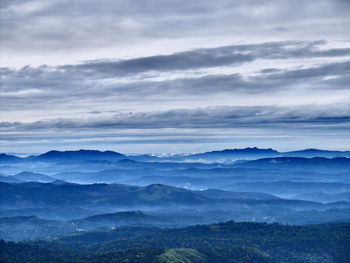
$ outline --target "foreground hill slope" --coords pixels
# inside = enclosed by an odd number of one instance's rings
[[[230,263],[275,263],[276,261],[272,259],[264,253],[259,250],[236,246],[223,249],[200,249],[178,248],[174,249],[154,248],[129,249],[112,251],[104,253],[83,255],[83,253],[60,250],[56,250],[44,248],[34,245],[22,244],[0,241],[0,259],[2,263],[26,263],[30,262],[51,263],[119,263],[123,262],[134,263],[223,263],[221,262]],[[24,250],[27,253],[17,253]]]
[[[248,223],[241,223],[227,222],[210,225],[200,225],[177,229],[139,228],[121,228],[108,232],[95,232],[72,235],[59,239],[43,242],[16,243],[8,242],[0,242],[1,262],[10,263],[39,262],[43,263],[54,262],[74,263],[129,262],[158,263],[162,262],[213,263],[225,262],[230,263],[280,263],[284,262],[293,263],[347,263],[350,256],[350,224],[330,224],[303,226],[286,226],[274,224]],[[26,251],[20,254],[19,251]]]

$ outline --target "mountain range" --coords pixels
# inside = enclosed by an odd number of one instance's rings
[[[0,154],[0,238],[7,241],[0,241],[0,262],[15,263],[39,262],[48,263],[99,263],[103,262],[164,263],[186,262],[190,263],[253,262],[260,263],[305,262],[309,263],[322,262],[345,263],[349,248],[344,240],[348,240],[348,224],[350,220],[350,152],[309,149],[291,152],[281,152],[271,149],[254,148],[230,149],[202,153],[160,156],[140,154],[129,155],[111,151],[82,150],[74,151],[50,151],[44,154],[22,157],[5,154]]]
[[[192,154],[163,156],[147,155],[125,155],[117,152],[111,151],[84,150],[72,151],[58,151],[54,150],[43,154],[30,156],[22,158],[6,154],[0,154],[0,163],[14,163],[24,161],[62,162],[85,161],[93,160],[98,161],[110,161],[114,162],[124,159],[139,161],[173,161],[186,160],[199,161],[203,160],[210,161],[217,161],[221,162],[226,161],[232,161],[242,159],[251,159],[279,157],[302,157],[306,158],[319,157],[333,158],[338,157],[350,157],[350,151],[334,151],[315,149],[307,149],[298,151],[282,152],[269,148],[267,149],[254,148],[234,149],[227,149],[223,150]]]

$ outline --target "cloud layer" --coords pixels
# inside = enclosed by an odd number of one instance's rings
[[[350,129],[350,104],[340,105],[335,104],[324,107],[310,105],[295,107],[277,107],[271,106],[249,107],[229,107],[203,108],[188,110],[181,109],[158,112],[143,112],[116,114],[110,117],[80,118],[63,118],[26,123],[20,122],[4,122],[0,123],[0,130],[14,131],[25,130],[23,131],[40,130],[55,130],[94,129],[98,130],[111,129],[148,129],[181,128],[200,129],[204,128],[208,129],[227,128],[266,128],[271,129],[276,128],[301,129],[314,129],[319,130],[325,128],[328,130],[332,129],[345,130]]]
[[[315,94],[327,91],[338,92],[342,96],[347,93],[350,73],[350,48],[338,48],[322,49],[323,42],[316,42],[289,42],[267,43],[255,45],[243,45],[196,50],[164,56],[157,56],[118,61],[96,61],[75,65],[31,67],[27,67],[17,70],[6,68],[1,68],[2,82],[2,108],[6,110],[33,109],[44,109],[54,106],[76,104],[78,100],[99,103],[120,103],[130,100],[134,102],[152,102],[160,99],[166,102],[170,100],[186,100],[192,97],[205,100],[208,95],[233,95],[239,97],[255,95],[262,96],[280,92],[286,93],[293,98],[295,91],[306,95],[310,92]],[[274,67],[274,61],[282,62],[281,68],[265,67],[263,63],[269,63]],[[247,64],[256,71],[245,72],[241,67]],[[289,66],[290,61],[297,61],[297,66]],[[27,103],[22,103],[24,97]]]
[[[2,50],[7,54],[3,61],[18,66],[28,64],[67,64],[81,60],[93,58],[123,57],[128,56],[136,57],[152,54],[171,53],[192,48],[221,46],[229,43],[271,41],[291,39],[300,40],[328,39],[333,40],[343,39],[348,29],[349,18],[348,11],[350,5],[347,0],[320,0],[316,3],[312,0],[272,0],[268,1],[252,0],[220,0],[216,1],[206,0],[189,2],[184,0],[146,0],[141,3],[136,0],[127,1],[119,0],[102,0],[98,2],[89,0],[77,0],[73,2],[66,0],[34,0],[8,1],[4,0],[0,6]]]
[[[200,143],[197,134],[206,130],[211,134],[201,142],[235,142],[250,132],[258,137],[262,134],[274,134],[275,138],[284,138],[268,146],[288,145],[285,138],[298,138],[305,144],[312,134],[322,134],[320,141],[327,135],[338,136],[341,140],[341,147],[350,146],[349,126],[350,72],[350,40],[348,36],[350,21],[348,17],[349,2],[344,0],[301,1],[275,0],[270,1],[244,0],[193,1],[174,0],[121,1],[103,0],[98,3],[88,0],[66,1],[66,0],[2,1],[0,9],[0,30],[2,58],[0,107],[1,113],[0,132],[3,137],[0,145],[4,150],[16,148],[28,153],[36,144],[52,149],[56,137],[63,148],[81,140],[96,141],[96,148],[132,134],[135,150],[141,144],[168,140],[173,144]],[[241,146],[259,146],[259,138]],[[330,148],[340,148],[339,143],[334,143]],[[235,134],[228,141],[226,133]],[[311,146],[318,147],[316,139]],[[169,135],[168,129],[172,129],[173,135]]]

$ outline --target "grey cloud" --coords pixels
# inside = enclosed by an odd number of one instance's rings
[[[142,79],[129,83],[115,81],[111,83],[103,83],[103,76],[96,75],[91,78],[81,76],[79,73],[73,74],[61,71],[57,69],[49,70],[45,68],[24,68],[18,71],[11,72],[4,70],[2,81],[3,86],[2,103],[2,109],[48,108],[61,103],[80,103],[84,101],[101,101],[114,99],[114,101],[125,100],[142,100],[155,98],[169,100],[176,98],[180,99],[188,96],[205,97],[209,95],[222,93],[227,94],[270,94],[277,91],[293,91],[295,85],[303,84],[304,89],[326,90],[330,91],[342,89],[349,89],[350,67],[350,62],[324,64],[314,67],[299,69],[279,70],[270,68],[254,76],[247,77],[240,74],[222,75],[208,75],[196,77],[178,78],[170,80],[156,81]],[[24,97],[27,103],[22,103]]]
[[[37,68],[33,68],[28,66],[17,71],[6,68],[0,68],[1,75],[5,77],[9,75],[20,78],[35,78],[39,80],[43,77],[55,81],[68,75],[72,79],[79,80],[83,77],[92,79],[99,78],[107,78],[134,75],[151,71],[158,71],[160,72],[206,68],[231,65],[251,62],[260,59],[288,59],[338,57],[345,57],[350,56],[350,48],[337,48],[321,50],[318,47],[326,42],[320,41],[305,42],[288,41],[284,42],[275,42],[250,45],[238,45],[194,50],[167,55],[146,57],[126,60],[114,61],[93,61],[75,65],[67,65],[54,67],[42,66]],[[35,83],[40,85],[40,81]]]
[[[286,41],[288,42],[267,43],[252,45],[239,45],[205,49],[200,49],[168,55],[147,57],[120,61],[94,61],[74,66],[70,65],[59,67],[58,70],[65,70],[75,74],[80,74],[84,72],[88,75],[92,75],[97,74],[101,76],[107,77],[131,75],[151,71],[164,71],[183,70],[214,67],[245,63],[260,59],[275,59],[327,57],[333,57],[350,56],[350,48],[344,48],[323,50],[319,50],[318,46],[324,42],[320,41],[308,42],[296,42]]]
[[[1,81],[0,110],[7,113],[3,120],[14,120],[0,123],[0,132],[6,137],[3,141],[10,145],[11,140],[38,141],[42,138],[51,138],[51,144],[59,133],[63,141],[73,144],[80,139],[102,139],[106,132],[112,133],[121,129],[120,134],[129,135],[124,129],[158,130],[169,128],[175,131],[181,129],[192,130],[190,137],[200,129],[209,129],[213,134],[226,129],[256,129],[263,132],[282,129],[287,135],[292,130],[310,129],[309,135],[319,131],[346,134],[349,129],[349,104],[309,105],[296,107],[258,106],[254,105],[318,103],[334,102],[345,102],[350,89],[350,43],[347,39],[349,23],[349,1],[343,0],[274,0],[267,1],[253,0],[205,0],[201,1],[165,0],[102,0],[97,2],[90,0],[2,0],[0,7],[0,50],[5,53],[3,66],[23,67],[19,69],[0,68]],[[209,105],[237,105],[237,103],[251,107],[231,107],[205,108]],[[202,108],[181,110],[176,108],[197,106]],[[55,118],[60,116],[84,116],[81,118]],[[311,94],[311,99],[301,98]],[[88,135],[83,138],[80,130]]]
[[[38,121],[30,123],[14,122],[6,122],[0,123],[0,131],[23,130],[31,131],[36,130],[65,130],[86,129],[90,130],[121,129],[145,129],[168,128],[183,128],[194,129],[205,128],[209,129],[224,128],[267,128],[310,129],[336,129],[345,130],[350,128],[350,105],[338,104],[325,106],[309,105],[294,107],[259,106],[245,107],[226,107],[204,108],[189,110],[181,109],[158,112],[142,112],[119,114],[114,115],[111,117],[105,117],[81,119],[57,119]]]
[[[240,45],[188,51],[165,56],[156,56],[141,58],[118,61],[99,61],[91,62],[75,65],[69,65],[54,67],[43,66],[38,68],[26,67],[16,71],[5,68],[0,69],[0,73],[2,77],[2,82],[4,90],[16,91],[25,87],[34,87],[40,89],[51,89],[64,88],[64,81],[69,81],[67,88],[82,82],[92,81],[107,78],[123,77],[127,76],[135,78],[143,78],[139,74],[155,71],[162,72],[168,72],[233,65],[238,65],[244,63],[248,63],[260,59],[289,59],[310,58],[339,57],[350,56],[350,48],[320,50],[317,48],[323,41],[316,41],[314,42],[286,42],[268,43],[253,45]]]
[[[329,33],[346,32],[345,22],[348,15],[344,0],[319,0],[317,4],[311,0],[273,0],[269,1],[247,0],[192,1],[178,0],[174,1],[150,0],[140,2],[135,0],[124,1],[104,0],[98,2],[90,0],[79,0],[73,1],[61,0],[59,1],[2,1],[1,16],[1,34],[3,41],[3,48],[17,52],[53,52],[71,50],[84,50],[88,47],[107,47],[112,44],[120,46],[140,43],[157,39],[179,39],[200,36],[207,37],[227,34],[240,36],[274,34],[276,29],[276,25],[287,30],[290,34],[294,32],[303,38],[313,31],[319,32],[318,28],[333,30]]]
[[[310,78],[322,76],[333,75],[337,75],[341,74],[345,75],[350,74],[350,61],[345,61],[347,62],[339,63],[333,63],[317,66],[319,67],[315,67],[300,69],[290,70],[283,73],[278,73],[272,76],[278,78],[287,79],[285,78],[291,79]]]

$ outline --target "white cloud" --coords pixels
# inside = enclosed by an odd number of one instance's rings
[[[259,118],[276,128],[276,142],[286,144],[279,136],[293,137],[293,143],[299,140],[306,144],[308,134],[296,136],[287,126],[288,121],[316,131],[316,126],[323,130],[318,140],[326,134],[341,130],[342,145],[350,145],[343,128],[348,124],[348,111],[342,105],[347,105],[350,95],[350,41],[348,36],[350,3],[345,0],[273,0],[269,1],[249,0],[188,1],[182,0],[152,0],[138,1],[110,0],[44,1],[34,0],[16,1],[3,0],[0,8],[1,68],[0,110],[7,113],[0,116],[4,124],[20,129],[18,136],[6,137],[3,147],[11,143],[11,139],[18,140],[10,147],[20,147],[21,143],[34,147],[35,141],[47,146],[54,143],[54,135],[47,135],[59,127],[61,133],[70,132],[74,123],[80,128],[89,127],[94,131],[86,138],[73,129],[77,136],[62,138],[61,146],[84,140],[98,142],[106,123],[125,129],[130,126],[141,131],[155,127],[160,127],[159,142],[165,129],[182,129],[181,117],[192,130],[185,140],[189,143],[196,141],[191,136],[216,123],[219,128],[204,140],[225,144],[221,131],[228,128],[233,131],[233,125],[224,126],[218,110],[207,110],[226,106],[231,109],[245,106],[233,124],[242,126],[242,120],[256,120],[249,123],[249,130],[258,129],[255,135],[272,132],[266,128],[259,130],[262,124],[255,121]],[[147,141],[142,136],[134,140],[134,144],[156,143],[157,139]],[[26,136],[40,125],[42,132]],[[245,139],[259,146],[260,140]],[[8,127],[3,130],[5,136],[11,135]],[[246,132],[239,128],[235,137]],[[170,140],[174,144],[184,145],[178,140]],[[275,122],[283,119],[283,126]],[[254,111],[261,106],[265,111]],[[327,113],[331,104],[331,109],[335,113]],[[311,126],[310,119],[317,120]],[[117,143],[118,139],[107,137]],[[233,112],[224,112],[226,117]],[[214,134],[220,137],[213,139]]]

